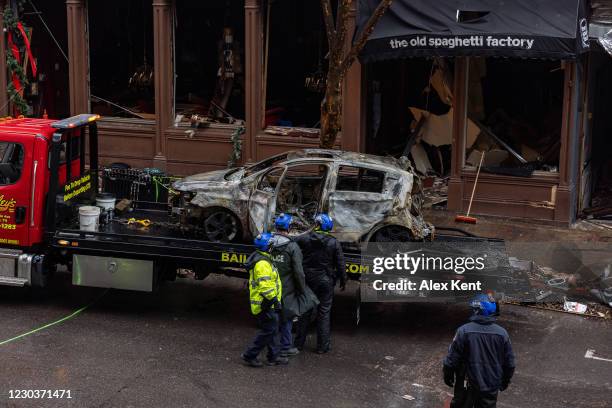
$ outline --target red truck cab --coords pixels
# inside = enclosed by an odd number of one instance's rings
[[[15,284],[24,284],[23,279],[30,279],[30,272],[20,269],[29,269],[31,263],[44,256],[45,250],[45,233],[49,228],[49,222],[55,222],[54,214],[49,218],[50,205],[49,197],[55,195],[53,203],[62,199],[61,190],[86,176],[85,161],[85,148],[82,135],[85,124],[93,123],[99,115],[79,115],[61,121],[45,119],[27,118],[0,118],[0,283],[9,284],[13,279]],[[56,194],[49,195],[49,188],[53,188]],[[54,144],[56,152],[52,154]]]

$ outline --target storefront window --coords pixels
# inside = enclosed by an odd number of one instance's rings
[[[89,24],[90,82],[92,112],[107,116],[147,119],[155,119],[155,107],[153,57],[153,28],[152,5],[151,0],[128,1],[118,0],[88,1]]]
[[[268,54],[267,64],[263,63],[266,71],[266,103],[265,126],[285,126],[314,128],[319,127],[320,115],[320,105],[324,92],[327,63],[326,57],[328,50],[320,3],[309,0],[295,0],[291,1],[280,1],[271,3],[269,26],[269,44],[263,55]]]
[[[366,65],[367,91],[366,152],[397,157],[405,156],[409,158],[417,174],[424,180],[425,207],[445,207],[447,199],[447,189],[452,159],[454,102],[454,82],[455,60],[451,58],[411,58],[370,63]],[[382,178],[376,186],[382,189]]]
[[[466,143],[466,165],[478,166],[484,151],[483,170],[490,173],[518,176],[529,176],[535,171],[557,172],[559,167],[562,114],[564,72],[560,61],[524,60],[489,58],[471,58],[469,69],[467,138]]]
[[[25,28],[30,39],[32,55],[36,63],[36,77],[31,77],[31,61],[24,62],[29,81],[24,94],[26,100],[31,109],[27,114],[36,117],[42,117],[45,113],[51,118],[62,118],[70,116],[69,99],[68,65],[67,54],[67,29],[65,0],[45,0],[47,1],[25,2],[22,16]]]
[[[413,58],[409,59],[385,61],[367,64],[366,71],[368,87],[367,94],[368,109],[366,141],[367,152],[380,155],[407,156],[411,158],[416,169],[423,176],[435,175],[441,177],[448,175],[450,169],[452,136],[453,108],[453,83],[454,63],[453,59],[436,59]]]
[[[175,91],[175,109],[177,122],[205,122],[234,123],[244,118],[245,109],[244,56],[244,1],[200,1],[178,0],[176,4],[175,37],[174,35],[176,84]]]

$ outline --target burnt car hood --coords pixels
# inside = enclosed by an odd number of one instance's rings
[[[180,191],[192,191],[201,190],[207,187],[220,187],[222,186],[227,187],[238,184],[240,182],[240,178],[227,180],[225,177],[229,173],[240,171],[234,168],[232,169],[225,169],[196,174],[184,178],[173,183],[173,189]]]

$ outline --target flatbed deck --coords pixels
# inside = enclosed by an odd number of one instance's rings
[[[52,247],[61,250],[69,249],[73,253],[91,254],[133,258],[158,259],[162,258],[189,263],[197,263],[206,266],[241,268],[247,257],[254,249],[251,244],[213,242],[191,236],[180,228],[180,225],[172,220],[167,211],[159,209],[141,209],[116,217],[111,223],[100,225],[98,232],[80,231],[76,221],[68,227],[56,230],[50,240]],[[348,273],[356,279],[360,274],[369,270],[367,261],[358,247],[346,245],[344,249]],[[463,242],[504,242],[499,240],[473,236],[461,230],[450,228],[442,230],[448,233],[436,235],[436,241]],[[127,223],[130,218],[138,220],[146,219],[151,221],[151,225],[145,226],[135,223]]]

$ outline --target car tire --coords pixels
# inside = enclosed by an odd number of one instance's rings
[[[227,210],[221,209],[215,209],[207,212],[203,217],[201,225],[206,239],[213,242],[237,242],[240,238],[240,222],[236,216]]]
[[[383,253],[400,249],[401,245],[396,244],[403,242],[414,242],[415,240],[413,235],[407,228],[397,225],[387,225],[374,232],[371,236],[368,242],[376,246],[378,252]]]
[[[407,228],[397,225],[388,225],[377,230],[371,237],[370,242],[409,242],[414,241],[413,235]]]

